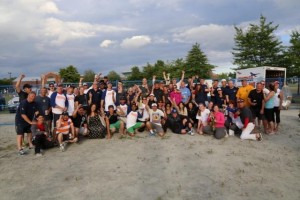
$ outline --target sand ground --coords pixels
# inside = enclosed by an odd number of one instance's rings
[[[28,156],[18,156],[16,152],[14,124],[12,125],[14,114],[6,114],[0,115],[0,153],[0,199],[4,200],[9,199],[24,200],[35,199],[102,199],[106,200],[121,199],[135,200],[188,199],[264,199],[268,200],[281,199],[300,199],[300,123],[297,117],[298,110],[287,110],[281,112],[282,122],[279,134],[270,136],[264,135],[263,142],[251,141],[242,141],[236,137],[229,137],[218,141],[210,136],[201,136],[177,135],[168,133],[166,138],[148,137],[146,133],[142,133],[135,138],[129,139],[119,139],[117,134],[110,140],[85,140],[77,144],[69,145],[66,151],[62,152],[57,148],[45,151],[43,157],[35,157],[32,150],[28,150]]]

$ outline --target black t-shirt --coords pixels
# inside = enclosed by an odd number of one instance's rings
[[[225,95],[228,95],[229,100],[237,101],[236,100],[236,96],[238,89],[237,87],[232,87],[234,88],[227,87],[225,91]]]
[[[163,95],[163,91],[160,89],[154,89],[153,92],[155,96],[157,101],[163,100],[163,97],[162,99]]]
[[[99,89],[95,91],[94,89],[90,89],[87,94],[87,97],[89,101],[89,95],[91,92],[92,96],[92,104],[96,104],[97,108],[100,106],[101,99],[102,95],[102,91]]]
[[[72,122],[73,120],[74,127],[79,128],[83,126],[83,124],[87,124],[87,119],[86,115],[79,115],[78,112],[76,117],[74,117],[76,118],[72,117]]]
[[[50,102],[50,98],[47,96],[43,97],[39,96],[36,96],[35,101],[38,107],[39,113],[40,114],[44,116],[45,116],[45,111],[49,109],[51,107]]]
[[[249,118],[249,122],[252,122],[253,120],[252,114],[251,110],[247,107],[243,107],[245,108],[240,109],[240,117],[243,124],[245,124],[245,119],[248,118]]]
[[[107,115],[109,119],[109,123],[112,124],[116,123],[118,121],[118,117],[116,113],[112,114],[114,115],[108,115],[110,114]]]
[[[252,89],[254,90],[251,90],[248,96],[248,98],[250,98],[252,103],[258,103],[254,106],[251,105],[251,107],[256,108],[261,108],[262,106],[262,102],[264,98],[263,93],[263,91],[262,91],[258,93],[256,89]]]
[[[178,114],[177,113],[177,117],[175,117],[174,119],[173,114],[170,114],[167,119],[167,123],[169,128],[173,131],[172,132],[176,133],[180,133],[181,132],[182,124],[182,117]]]
[[[204,90],[208,89],[208,86],[206,84],[202,84],[204,85],[201,85],[201,93],[203,93],[204,98],[206,102],[208,99],[207,95],[208,93],[208,92]]]
[[[27,93],[22,90],[18,93],[19,98],[19,102],[23,101],[23,100],[27,99],[28,95],[28,93]]]
[[[80,104],[83,106],[87,106],[88,105],[87,98],[86,94],[82,94],[84,95],[77,95],[75,98],[75,102],[79,102],[77,103]]]
[[[17,110],[17,111],[15,119],[17,125],[18,124],[26,126],[30,126],[30,124],[29,124],[23,119],[21,115],[24,114],[30,119],[28,120],[33,120],[35,115],[35,112],[38,111],[38,108],[36,103],[34,102],[28,102],[26,98],[25,100],[21,101],[19,106]]]

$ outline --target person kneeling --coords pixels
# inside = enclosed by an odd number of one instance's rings
[[[57,130],[56,133],[58,136],[58,140],[60,147],[61,151],[64,151],[66,143],[74,143],[78,141],[78,139],[79,138],[75,137],[75,129],[72,120],[69,118],[68,113],[69,112],[64,112],[59,116],[61,117],[57,120],[56,125]],[[70,132],[71,129],[71,134]]]
[[[123,135],[124,135],[124,123],[123,121],[118,119],[118,116],[115,111],[113,105],[109,105],[108,108],[108,113],[106,118],[107,128],[107,138],[110,139],[112,135],[112,133],[116,132],[117,129],[119,129],[120,134]]]
[[[208,123],[210,123],[210,126],[207,126],[203,127],[203,132],[206,134],[213,134],[216,139],[220,139],[226,136],[225,125],[224,127],[225,119],[224,115],[223,113],[219,111],[219,109],[218,105],[214,105],[213,110],[214,108],[214,111],[210,113],[210,117],[208,119]]]
[[[143,115],[143,113],[140,113],[138,110],[138,108],[135,102],[133,102],[131,108],[132,109],[130,113],[127,116],[127,122],[126,127],[127,125],[127,131],[130,136],[134,136],[136,133],[136,131],[144,126],[145,126],[145,124],[141,122],[137,122],[137,119],[142,117]]]
[[[38,114],[36,117],[36,123],[33,123],[31,127],[31,130],[33,135],[33,139],[32,141],[35,146],[35,155],[37,156],[41,156],[41,149],[46,149],[54,147],[54,143],[52,142],[50,138],[48,138],[49,134],[49,129],[47,124],[49,123],[45,122],[44,118],[42,115]]]
[[[180,115],[179,115],[177,110],[175,109],[173,109],[171,113],[173,113],[172,114],[168,116],[167,121],[167,127],[171,129],[173,133],[180,134],[185,134],[187,133],[191,135],[195,135],[194,134],[192,131],[192,126],[193,126],[191,122],[189,121],[187,117]]]

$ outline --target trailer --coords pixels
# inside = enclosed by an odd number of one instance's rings
[[[245,79],[251,84],[255,85],[256,82],[265,81],[266,85],[269,83],[276,81],[279,81],[281,87],[286,84],[286,68],[279,67],[263,66],[261,67],[251,68],[236,70],[236,84],[237,86],[241,86],[241,80],[245,80]]]

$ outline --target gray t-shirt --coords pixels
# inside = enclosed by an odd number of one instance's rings
[[[50,98],[47,96],[43,97],[39,96],[36,96],[35,101],[38,106],[39,115],[40,114],[44,116],[48,115],[50,114],[45,112],[48,112],[45,110],[49,110],[50,106],[51,108],[50,102]]]

